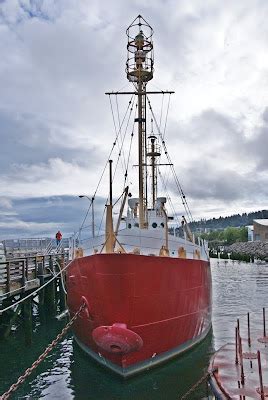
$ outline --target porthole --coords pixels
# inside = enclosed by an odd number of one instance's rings
[[[165,226],[163,222],[160,224],[163,229],[164,227]]]
[[[153,222],[152,225],[153,228],[156,228],[157,227],[157,223],[155,222]]]
[[[132,226],[129,222],[128,227],[128,229],[131,229]]]

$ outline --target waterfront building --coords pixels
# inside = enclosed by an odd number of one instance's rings
[[[257,219],[253,220],[253,235],[254,241],[260,240],[261,241],[268,241],[268,219]]]

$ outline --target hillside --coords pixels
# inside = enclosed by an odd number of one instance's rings
[[[268,210],[260,210],[262,211],[257,211],[249,213],[236,214],[231,216],[215,218],[206,220],[207,219],[202,219],[199,221],[194,221],[189,224],[191,229],[194,231],[198,229],[203,230],[206,228],[211,229],[224,229],[228,227],[240,227],[250,225],[252,225],[254,219],[261,219],[265,218],[268,219]]]

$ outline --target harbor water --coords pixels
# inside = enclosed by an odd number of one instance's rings
[[[211,259],[213,287],[213,328],[206,340],[187,353],[162,366],[126,381],[122,380],[93,362],[75,345],[71,333],[60,343],[56,347],[43,362],[11,398],[16,399],[67,399],[122,400],[154,400],[163,399],[172,400],[178,399],[205,374],[208,367],[210,357],[218,348],[226,343],[234,340],[234,330],[236,319],[248,312],[260,312],[263,307],[267,307],[268,281],[268,264],[246,263]],[[33,321],[34,325],[33,342],[32,346],[24,346],[24,337],[21,330],[14,331],[7,340],[0,342],[0,393],[5,392],[17,379],[37,358],[62,329],[67,321],[59,321],[46,315],[41,318],[46,320],[40,323],[41,316],[36,308]],[[206,386],[202,385],[188,399],[195,400],[206,398]]]

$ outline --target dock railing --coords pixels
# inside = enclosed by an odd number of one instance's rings
[[[69,254],[68,250],[62,249],[62,253],[43,255],[39,255],[8,259],[5,261],[0,262],[0,300],[18,293],[30,290],[40,286],[46,278],[53,276],[59,269],[59,265],[64,265],[68,260]]]

